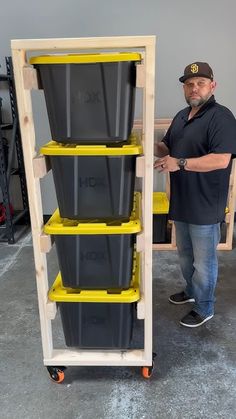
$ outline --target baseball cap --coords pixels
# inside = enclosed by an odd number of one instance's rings
[[[213,80],[213,72],[211,68],[208,63],[202,62],[194,62],[185,67],[184,74],[183,76],[179,78],[179,81],[183,83],[189,78],[196,77],[204,77]]]

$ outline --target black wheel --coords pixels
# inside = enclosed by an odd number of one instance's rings
[[[65,368],[66,367],[60,367],[48,366],[47,369],[49,373],[51,380],[57,383],[61,383],[64,380],[65,376],[64,372]]]

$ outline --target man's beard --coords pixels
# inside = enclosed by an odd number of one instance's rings
[[[211,95],[208,95],[208,96],[198,99],[185,98],[187,103],[192,107],[197,107],[201,106],[207,102]]]

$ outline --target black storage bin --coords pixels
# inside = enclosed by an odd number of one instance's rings
[[[136,76],[136,61],[140,61],[141,57],[139,53],[119,53],[117,54],[86,54],[32,57],[30,61],[39,71],[42,85],[44,91],[52,137],[56,141],[67,143],[90,144],[103,144],[127,141],[133,125]]]
[[[161,214],[163,215],[153,215],[153,243],[165,243],[167,239],[167,225],[168,217],[169,216]]]
[[[118,234],[116,235],[54,235],[59,265],[63,281],[63,286],[68,287],[77,287],[83,289],[124,289],[129,288],[132,271],[133,255],[135,235],[127,235]]]
[[[83,156],[69,157],[51,156],[51,163],[57,198],[61,216],[69,218],[75,218],[87,220],[95,218],[102,219],[123,219],[129,217],[132,209],[135,175],[135,166],[136,158],[132,156],[113,157],[109,156]]]
[[[58,209],[52,216],[44,227],[44,232],[54,236],[63,286],[84,289],[117,289],[117,290],[129,288],[132,274],[134,243],[135,245],[136,234],[141,231],[140,214],[141,198],[139,193],[135,193],[134,209],[128,223],[122,223],[115,221],[108,223],[83,223],[77,221],[60,218]]]
[[[132,274],[131,287],[127,290],[123,290],[119,293],[115,292],[111,293],[107,290],[85,290],[66,288],[62,287],[62,280],[60,272],[49,292],[48,296],[51,301],[55,301],[59,306],[62,322],[66,345],[70,347],[78,347],[84,349],[126,349],[130,347],[133,327],[133,320],[135,304],[140,298],[139,282],[140,280],[140,259],[138,253],[134,253],[134,261]]]
[[[110,303],[59,303],[62,322],[66,345],[69,347],[77,347],[85,349],[89,349],[93,348],[100,349],[125,349],[129,348],[132,336],[133,322],[133,316],[134,304]]]
[[[163,243],[167,241],[167,226],[168,218],[169,206],[169,202],[167,196],[165,192],[154,192],[153,195],[153,243]]]
[[[136,155],[141,153],[142,149],[141,146],[135,144],[136,138],[133,143],[123,147],[111,148],[103,146],[88,146],[83,149],[83,146],[73,147],[62,147],[58,143],[52,142],[42,147],[41,152],[49,155],[50,159],[60,213],[61,217],[84,220],[98,219],[101,220],[111,220],[115,219],[128,220],[132,209],[135,179]],[[69,153],[76,153],[70,156]]]

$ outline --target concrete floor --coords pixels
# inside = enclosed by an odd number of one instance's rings
[[[0,419],[77,419],[81,418],[134,419],[186,419],[208,419],[221,418],[236,419],[236,307],[235,303],[236,293],[236,248],[231,252],[223,252],[219,253],[220,271],[217,292],[216,313],[213,319],[201,327],[193,330],[181,327],[177,321],[189,310],[190,306],[175,307],[168,302],[169,294],[182,289],[182,282],[175,252],[155,252],[153,268],[154,278],[154,349],[157,353],[155,369],[150,380],[142,378],[139,367],[69,367],[65,372],[65,381],[61,384],[55,384],[50,380],[46,369],[43,365],[32,248],[30,232],[22,236],[15,245],[0,244],[0,393]],[[55,251],[51,251],[49,258],[49,275],[54,277],[57,270]]]

